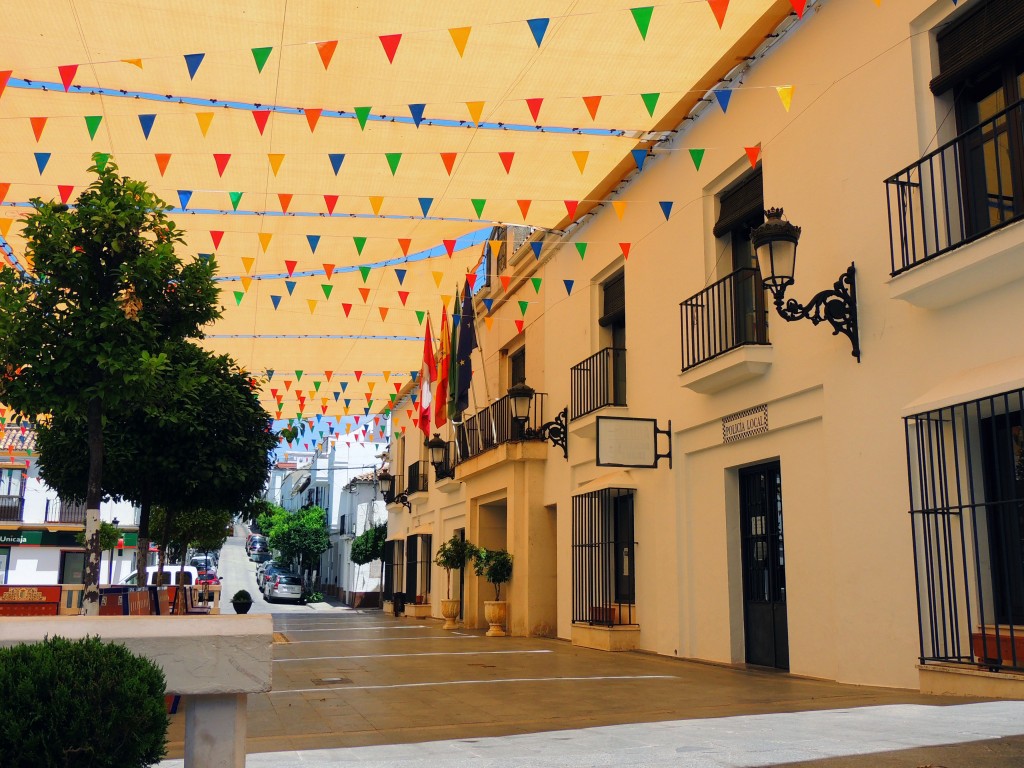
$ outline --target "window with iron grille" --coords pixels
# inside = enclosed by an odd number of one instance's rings
[[[509,384],[510,386],[526,382],[526,350],[525,345],[509,355]]]
[[[611,351],[609,376],[610,380],[611,404],[626,405],[626,317],[625,274],[621,270],[602,285],[603,305],[599,324],[608,331]]]
[[[572,500],[572,609],[574,622],[608,626],[635,624],[635,586],[634,493],[632,489],[610,488],[574,496]]]
[[[915,567],[919,614],[921,662],[982,664],[993,669],[1024,669],[1024,446],[1024,389],[920,413],[905,419]]]
[[[422,602],[426,602],[430,593],[431,583],[431,546],[432,536],[428,534],[419,534],[406,537],[406,600],[410,603],[417,602],[417,597],[423,598]]]

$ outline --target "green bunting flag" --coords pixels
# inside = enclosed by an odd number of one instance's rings
[[[240,305],[243,298],[245,294],[244,291],[235,291],[234,296],[236,301],[236,305]]]
[[[358,254],[361,255],[367,239],[365,236],[355,236],[353,238]]]
[[[634,21],[643,39],[646,40],[647,35],[653,12],[653,6],[639,7],[630,9]]]
[[[272,47],[259,47],[251,49],[254,60],[258,70],[261,74],[265,65],[272,50]]]
[[[85,119],[89,133],[90,139],[94,139],[100,124],[102,120],[102,116],[86,116]]]
[[[366,266],[360,266],[359,269],[364,284],[366,283],[372,267]]]
[[[695,169],[699,171],[705,152],[705,149],[702,148],[698,149],[689,149],[689,153],[694,164]]]
[[[321,286],[326,299],[329,299],[332,291],[333,290],[333,286],[329,284],[322,284]]]
[[[355,112],[361,129],[364,130],[369,115],[372,108],[373,107],[367,106],[355,107]]]
[[[478,218],[482,218],[483,211],[486,203],[486,199],[472,199],[471,201],[474,209]]]
[[[660,97],[660,93],[643,93],[641,96],[648,112],[651,117],[653,117],[658,101]]]
[[[529,303],[528,301],[518,301],[519,308],[522,316],[525,316]]]
[[[575,246],[582,261],[585,257],[585,254],[588,246],[588,242],[576,242]]]
[[[396,174],[397,168],[402,157],[402,153],[398,152],[393,153],[385,153],[386,158],[392,174],[393,176]]]
[[[425,317],[425,311],[414,311],[419,325],[422,325]]]
[[[97,169],[101,172],[104,170],[105,166],[108,161],[110,157],[110,153],[96,153],[94,157]]]
[[[233,210],[237,211],[239,204],[243,194],[242,192],[229,192],[229,197],[231,201],[232,207]]]
[[[542,278],[538,277],[532,277],[531,282],[535,290],[535,293],[539,294],[540,289],[542,282]]]

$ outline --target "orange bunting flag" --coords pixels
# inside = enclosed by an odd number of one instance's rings
[[[411,239],[407,238],[399,238],[398,242],[402,251],[403,255],[408,256],[409,249],[411,244]]]
[[[465,102],[472,122],[477,126],[479,126],[485,104],[486,103],[482,101]]]
[[[164,175],[171,157],[171,154],[167,153],[159,153],[155,155],[156,162],[161,176]]]
[[[143,63],[142,59],[138,58],[129,58],[127,59],[121,59],[120,62],[130,64],[140,69],[143,69]]]
[[[331,370],[325,370],[324,373],[327,382],[330,383],[331,379],[333,375],[333,371]]]
[[[487,330],[489,331],[492,329],[494,318],[491,316],[486,316],[483,318]]]
[[[317,108],[315,109],[303,109],[311,133],[315,131],[316,126],[322,113],[322,109]]]
[[[358,290],[362,298],[364,303],[367,303],[370,292],[370,289],[361,286]]]
[[[471,31],[471,27],[461,27],[459,28],[449,28],[449,33],[455,46],[460,58],[464,56],[465,50]]]
[[[761,148],[759,145],[752,147],[746,147],[745,150],[752,168],[756,168],[757,163],[760,156]]]
[[[391,34],[389,35],[383,35],[379,36],[379,39],[390,63],[393,63],[397,50],[402,38],[402,34]]]
[[[332,264],[324,263],[323,266],[324,272],[329,281],[332,277],[335,266],[336,265]]]
[[[511,276],[503,275],[499,277],[502,286],[504,291],[508,292],[511,280]]]
[[[532,201],[520,199],[517,202],[522,214],[524,221],[526,221],[528,214]]]
[[[707,0],[713,12],[719,27],[722,28],[724,23],[725,17],[729,4],[729,0]]]
[[[288,193],[278,193],[279,202],[283,213],[287,213],[292,199],[294,194]]]
[[[12,223],[13,224],[14,219],[5,217],[0,219],[0,235],[7,239]],[[2,266],[2,262],[0,262],[0,266]]]
[[[583,100],[592,120],[596,120],[596,115],[601,102],[602,97],[599,95],[597,96],[589,96],[583,97]]]
[[[580,173],[583,174],[589,157],[589,151],[578,150],[572,152]]]
[[[10,188],[10,183],[0,183],[0,204],[2,204],[6,198]]]
[[[12,74],[11,69],[6,71],[0,71],[0,95],[1,97],[5,89]]]
[[[48,118],[46,117],[30,117],[30,123],[37,142],[38,143],[40,141],[42,133],[46,125]]]
[[[501,161],[505,169],[507,174],[510,173],[512,164],[514,158],[515,152],[499,152],[498,154]]]
[[[272,171],[275,177],[277,176],[285,155],[278,153],[272,153],[267,155]]]
[[[196,118],[203,136],[206,137],[214,116],[214,113],[210,112],[199,112],[195,114]]]
[[[252,278],[247,276],[248,277],[242,277],[241,280],[244,292],[248,292],[252,282]]]
[[[378,308],[382,321],[385,321],[388,311],[388,307],[380,306]]]
[[[333,41],[318,42],[316,45],[317,49],[325,70],[329,67],[330,63],[338,44],[338,40],[331,40]]]
[[[440,153],[440,155],[449,176],[450,176],[452,172],[454,163],[458,153]]]

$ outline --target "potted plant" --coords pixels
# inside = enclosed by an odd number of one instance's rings
[[[441,600],[441,613],[445,620],[444,629],[454,629],[458,626],[456,620],[459,614],[460,600],[451,598],[451,574],[453,570],[462,569],[476,552],[476,547],[466,540],[453,535],[451,539],[444,542],[439,546],[435,554],[434,563],[446,571],[447,583],[447,599]]]
[[[252,606],[253,601],[249,592],[243,589],[235,593],[231,600],[232,606],[237,614],[247,614]]]
[[[485,618],[490,626],[485,636],[494,637],[505,636],[504,626],[507,620],[507,602],[500,599],[500,593],[501,585],[508,582],[511,578],[512,572],[512,556],[505,550],[488,550],[484,548],[479,548],[474,555],[474,569],[476,574],[483,577],[495,587],[495,601],[484,601]]]

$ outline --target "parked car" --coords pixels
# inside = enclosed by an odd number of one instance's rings
[[[257,542],[252,545],[248,553],[250,560],[256,560],[255,555],[262,553],[266,553],[268,557],[263,559],[269,559],[269,547],[263,543]]]
[[[199,583],[199,572],[194,566],[170,565],[165,565],[159,581],[160,584],[172,584],[193,585]],[[146,585],[152,586],[158,584],[157,578],[158,566],[149,566],[146,570]],[[121,584],[130,585],[139,585],[139,571],[134,571],[122,580]]]
[[[265,550],[258,550],[251,553],[249,560],[258,563],[263,563],[271,560],[272,556],[270,552]]]
[[[265,536],[261,534],[250,533],[247,537],[245,545],[246,553],[250,554],[251,549],[257,544],[260,543],[265,546],[269,546]]]
[[[211,556],[205,555],[197,555],[192,558],[189,564],[197,569],[199,577],[199,583],[219,583],[215,561]]]
[[[265,599],[270,602],[276,599],[290,600],[299,603],[303,602],[304,596],[302,581],[298,575],[290,572],[281,572],[266,579],[263,591]]]
[[[262,590],[266,579],[276,573],[288,571],[287,565],[275,560],[270,560],[259,564],[256,569],[256,579],[257,587]]]

